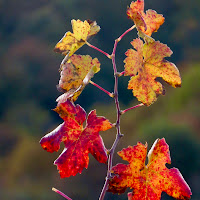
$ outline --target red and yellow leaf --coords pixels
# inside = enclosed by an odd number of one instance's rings
[[[131,3],[129,8],[127,10],[127,14],[134,22],[138,30],[138,31],[142,31],[145,34],[149,36],[151,36],[154,31],[155,33],[164,22],[164,18],[161,14],[157,14],[157,12],[153,10],[150,9],[146,11],[146,15],[144,12],[144,0],[138,0],[136,1]]]
[[[181,78],[178,70],[174,64],[165,60],[164,58],[171,56],[172,52],[170,48],[166,45],[161,43],[157,41],[150,43],[143,44],[143,41],[139,39],[134,39],[131,43],[134,49],[129,49],[126,53],[127,58],[124,60],[125,64],[125,76],[131,76],[131,78],[128,85],[128,89],[133,89],[133,95],[136,96],[139,101],[148,106],[152,104],[156,100],[158,95],[164,94],[164,89],[161,83],[156,80],[157,77],[159,77],[169,84],[174,87],[181,87]]]
[[[95,73],[97,73],[100,69],[100,64],[97,58],[92,59],[91,56],[87,55],[74,55],[76,54],[72,55],[68,61],[62,65],[61,66],[61,77],[59,83],[59,87],[66,91],[68,91],[71,89],[76,89],[82,84],[84,79],[93,67],[95,67]]]
[[[71,21],[73,33],[69,32],[70,31],[66,32],[62,39],[56,44],[54,51],[66,55],[68,54],[70,56],[81,47],[86,43],[87,39],[96,34],[100,31],[100,28],[94,20],[94,22],[90,20],[84,21],[84,22],[78,19],[79,20],[73,20]]]
[[[59,103],[64,102],[69,98],[70,98],[74,101],[76,100],[89,81],[94,75],[96,73],[100,70],[100,63],[97,58],[92,59],[89,55],[78,55],[74,54],[68,59],[63,61],[61,65],[61,75],[58,87],[62,89],[62,91],[66,91],[66,93],[65,94],[60,96],[57,100]]]
[[[78,173],[81,173],[83,169],[88,167],[89,159],[88,154],[90,153],[101,163],[106,163],[107,159],[107,155],[105,146],[101,137],[99,134],[100,131],[106,131],[112,127],[111,123],[106,118],[102,117],[98,117],[95,110],[92,110],[89,114],[87,120],[86,117],[86,112],[81,106],[77,105],[76,106],[68,100],[64,103],[60,103],[55,110],[65,122],[60,125],[54,130],[42,138],[40,141],[41,146],[46,150],[51,153],[59,150],[61,142],[64,142],[65,147],[63,151],[60,155],[55,161],[54,164],[57,165],[61,178],[69,177],[74,176]],[[86,123],[85,129],[83,126],[85,119]]]
[[[126,188],[132,188],[133,192],[128,194],[128,200],[159,200],[163,191],[169,195],[177,199],[190,199],[191,191],[178,169],[174,168],[169,169],[165,166],[166,163],[171,164],[171,160],[169,151],[169,147],[166,142],[164,138],[162,139],[157,139],[150,150],[148,154],[148,163],[149,164],[145,165],[146,156],[147,152],[147,144],[145,145],[139,142],[136,146],[130,146],[122,151],[118,152],[119,156],[124,160],[128,161],[130,163],[128,165],[122,164],[118,164],[112,168],[112,172],[116,175],[110,182],[108,191],[119,194],[125,192]]]

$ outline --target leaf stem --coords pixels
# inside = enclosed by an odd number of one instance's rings
[[[125,71],[123,71],[118,74],[119,77],[125,74]]]
[[[52,190],[57,193],[64,197],[64,198],[68,200],[72,200],[72,199],[57,189],[53,187]]]
[[[115,94],[111,93],[103,88],[97,84],[90,80],[89,83],[93,85],[101,90],[107,94],[111,97],[113,98],[115,96],[113,95]]]
[[[121,114],[123,114],[130,110],[134,109],[138,107],[144,106],[144,104],[142,103],[140,104],[139,104],[135,106],[128,108],[122,111],[121,110]]]
[[[111,59],[111,55],[110,55],[104,51],[98,48],[93,45],[92,45],[88,42],[86,40],[86,44],[90,47],[102,53],[108,57],[110,59]]]
[[[136,28],[136,25],[134,25],[127,30],[117,39],[118,41],[119,42],[127,33],[131,31],[135,28]]]

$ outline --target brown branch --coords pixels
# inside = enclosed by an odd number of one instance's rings
[[[116,147],[120,139],[123,135],[120,131],[120,119],[121,113],[118,96],[118,80],[119,76],[124,74],[124,72],[120,73],[117,72],[117,70],[115,58],[117,45],[120,40],[129,32],[135,28],[136,26],[134,25],[126,31],[117,39],[115,41],[112,54],[111,55],[111,56],[113,67],[115,81],[114,88],[114,98],[116,107],[117,117],[116,124],[115,124],[117,132],[115,141],[114,142],[110,150],[109,149],[108,162],[107,174],[105,182],[99,198],[99,200],[103,200],[105,196],[107,189],[108,189],[109,181],[111,177],[111,173],[113,157],[115,150]]]
[[[114,73],[115,80],[114,91],[114,100],[115,100],[117,116],[116,125],[115,124],[117,131],[116,138],[110,150],[109,149],[108,162],[108,166],[106,179],[100,196],[99,199],[99,200],[103,200],[105,196],[106,192],[108,188],[109,181],[111,177],[111,172],[113,157],[115,149],[121,137],[123,136],[120,131],[120,117],[121,113],[119,104],[118,95],[118,80],[116,64],[115,59],[115,54],[118,41],[119,40],[115,40],[115,42],[113,50],[111,57],[112,57],[112,61]]]

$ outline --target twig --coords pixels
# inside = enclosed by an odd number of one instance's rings
[[[114,98],[116,106],[117,118],[115,126],[116,126],[117,131],[116,138],[110,150],[109,149],[108,162],[107,174],[105,182],[99,198],[99,200],[103,200],[105,196],[107,189],[108,189],[109,181],[111,177],[111,173],[113,157],[115,149],[120,139],[123,135],[120,131],[120,120],[121,112],[118,97],[118,79],[121,73],[118,73],[117,70],[115,59],[116,50],[118,42],[129,32],[135,28],[136,26],[134,25],[122,34],[119,38],[115,40],[115,42],[111,56],[113,67],[115,81],[114,88]],[[123,72],[122,73],[123,75]]]
[[[103,200],[105,196],[108,187],[110,176],[111,178],[111,173],[110,171],[112,167],[112,162],[115,149],[121,137],[123,136],[120,131],[120,115],[121,115],[119,103],[118,96],[118,81],[117,70],[115,60],[115,54],[118,41],[116,39],[115,42],[112,55],[112,59],[114,74],[115,78],[114,93],[114,98],[116,106],[117,118],[116,123],[116,127],[117,131],[116,138],[109,152],[108,161],[108,166],[106,179],[100,196],[99,199],[99,200]]]

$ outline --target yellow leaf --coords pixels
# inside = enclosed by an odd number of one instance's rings
[[[164,89],[161,83],[156,80],[157,77],[159,77],[169,84],[174,87],[181,87],[181,78],[178,70],[174,64],[165,60],[164,58],[171,56],[172,52],[170,48],[166,45],[161,43],[157,41],[150,43],[143,44],[142,40],[138,39],[134,39],[131,43],[135,49],[129,49],[126,53],[127,58],[124,60],[125,64],[125,76],[131,76],[131,80],[129,81],[128,88],[133,90],[133,95],[136,96],[139,101],[148,106],[152,104],[153,102],[157,100],[157,96],[165,93]]]
[[[59,82],[59,86],[62,90],[66,91],[66,93],[60,96],[57,100],[59,102],[63,101],[69,98],[70,98],[74,101],[76,100],[90,80],[94,75],[96,73],[100,70],[100,64],[97,58],[91,59],[93,58],[88,55],[83,55],[85,56],[73,54],[68,60],[65,58],[61,65],[61,77]]]
[[[164,18],[163,15],[159,14],[158,15],[156,11],[150,9],[146,11],[146,14],[144,11],[144,0],[137,0],[136,2],[132,1],[129,8],[127,10],[127,14],[129,18],[133,20],[136,26],[140,37],[142,37],[145,41],[152,42],[153,42],[153,38],[150,37],[154,31],[155,33],[164,22]]]
[[[70,31],[66,32],[62,39],[56,44],[54,51],[60,53],[64,54],[62,55],[66,55],[68,54],[70,56],[74,54],[78,49],[82,47],[91,36],[97,34],[100,30],[100,28],[94,20],[94,22],[90,20],[84,21],[84,22],[78,19],[79,20],[74,20],[74,18],[71,22],[73,31],[73,33],[69,32]]]

